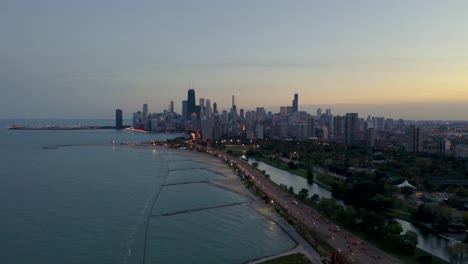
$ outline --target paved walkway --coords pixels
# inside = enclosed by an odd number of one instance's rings
[[[260,263],[264,261],[291,254],[297,253],[301,253],[305,255],[313,264],[317,263],[318,264],[322,263],[320,257],[314,249],[298,234],[294,228],[281,217],[279,216],[268,207],[261,200],[251,201],[251,205],[258,212],[272,221],[276,223],[296,242],[297,246],[294,248],[285,252],[276,255],[263,258],[249,262],[249,264]]]

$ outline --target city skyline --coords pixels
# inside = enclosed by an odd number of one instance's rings
[[[253,109],[263,107],[276,113],[282,105],[290,105],[292,93],[299,93],[299,110],[314,113],[316,108],[331,108],[336,115],[354,111],[361,116],[371,115],[412,120],[468,120],[468,79],[465,75],[468,68],[468,19],[465,15],[468,5],[465,1],[455,1],[449,4],[437,1],[413,2],[402,1],[382,2],[356,1],[345,3],[314,1],[302,1],[287,3],[277,1],[233,2],[211,1],[176,1],[168,3],[141,1],[134,3],[102,1],[59,2],[52,1],[8,1],[0,3],[1,15],[0,34],[6,37],[1,49],[0,76],[1,97],[0,102],[0,118],[113,118],[115,108],[123,109],[125,119],[144,103],[148,103],[151,112],[162,112],[173,100],[176,113],[181,111],[190,80],[199,98],[208,98],[217,103],[219,109],[229,109],[232,94],[236,95],[237,109]]]

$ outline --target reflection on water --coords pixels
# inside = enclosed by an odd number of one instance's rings
[[[421,249],[439,257],[446,260],[450,260],[446,250],[447,247],[458,243],[457,241],[447,239],[435,234],[428,229],[423,228],[419,228],[408,222],[400,219],[394,219],[400,223],[403,229],[403,232],[406,232],[408,230],[414,231],[418,236],[418,242],[417,247]]]
[[[309,196],[316,194],[323,198],[331,198],[331,192],[321,187],[316,184],[309,184],[306,179],[290,173],[286,171],[281,170],[266,164],[262,162],[257,161],[258,163],[258,168],[261,170],[265,170],[267,174],[269,174],[272,181],[278,184],[283,184],[289,187],[293,187],[295,193],[298,193],[302,188],[306,188],[308,190]],[[249,163],[255,162],[255,159],[249,159]]]

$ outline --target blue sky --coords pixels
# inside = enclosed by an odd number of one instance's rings
[[[338,114],[357,111],[362,115],[371,115],[410,119],[468,119],[468,1],[230,1],[112,1],[8,0],[0,2],[0,32],[1,36],[0,63],[0,118],[35,118],[46,117],[69,118],[112,118],[115,108],[122,108],[127,116],[140,109],[143,103],[148,103],[150,111],[161,112],[173,100],[178,112],[187,93],[189,79],[194,83],[197,97],[209,98],[224,108],[230,107],[231,94],[235,94],[238,107],[248,109],[261,105],[277,112],[280,105],[289,105],[295,92],[300,94],[299,109],[315,112],[316,107],[331,107]]]

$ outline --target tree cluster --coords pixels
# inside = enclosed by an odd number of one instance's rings
[[[390,208],[393,208],[393,196],[395,192],[395,187],[390,182],[383,180],[373,181],[372,178],[366,178],[366,175],[362,173],[358,173],[345,183],[336,182],[332,184],[332,193],[333,197],[343,200],[346,204],[351,205],[357,208],[363,208],[374,211],[383,211]]]
[[[454,221],[454,210],[451,208],[437,204],[421,204],[418,208],[413,214],[412,217],[416,220],[425,223],[430,223],[435,228],[439,230],[444,232],[449,231],[450,226]]]
[[[352,230],[363,232],[369,236],[381,240],[387,248],[393,251],[408,255],[412,255],[418,242],[418,238],[416,233],[412,231],[408,231],[402,233],[403,229],[399,223],[393,220],[389,220],[384,216],[373,211],[369,211],[363,208],[357,210],[352,207],[344,208],[333,199],[322,199],[318,206],[318,210],[328,218],[333,221]]]

